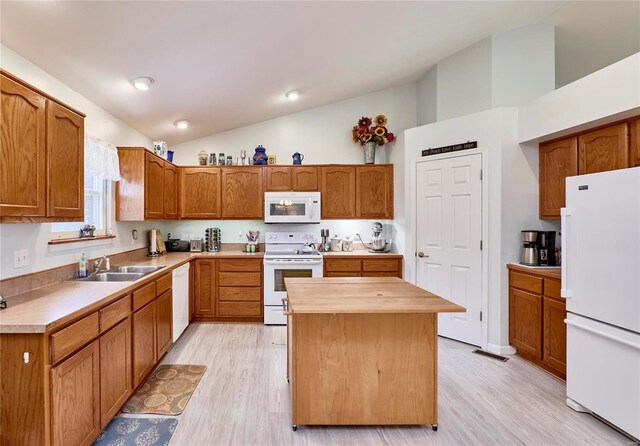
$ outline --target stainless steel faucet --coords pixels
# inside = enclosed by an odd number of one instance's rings
[[[104,256],[94,262],[94,269],[93,274],[98,274],[100,271],[100,266],[101,268],[103,262],[105,262],[106,263],[104,271],[106,271],[110,269],[110,258],[105,254]]]

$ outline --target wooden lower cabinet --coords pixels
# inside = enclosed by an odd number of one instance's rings
[[[100,354],[99,341],[96,340],[60,364],[51,369],[51,423],[52,429],[51,436],[53,445],[70,446],[91,445],[101,430],[100,415]]]
[[[131,316],[127,318],[111,329],[100,337],[100,374],[101,428],[105,427],[118,412],[132,393],[132,386],[131,331]]]
[[[156,334],[157,358],[160,359],[168,350],[172,343],[172,320],[173,316],[172,297],[172,292],[170,289],[156,299]]]
[[[533,271],[527,271],[520,267],[509,266],[510,272],[509,287],[509,342],[516,350],[519,355],[560,378],[565,380],[566,374],[566,326],[564,322],[566,315],[566,306],[564,299],[560,297],[560,279],[556,277],[544,276]]]
[[[347,255],[343,256],[339,254],[332,257],[329,253],[324,259],[324,277],[397,277],[402,278],[402,255],[386,255],[376,258],[377,254]]]
[[[196,259],[194,265],[194,277],[195,281],[194,286],[194,318],[199,319],[211,318],[216,316],[217,270],[216,268],[217,264],[216,260],[208,259]]]
[[[133,338],[133,386],[137,387],[154,367],[157,361],[156,332],[156,302],[154,301],[133,314],[132,328]]]

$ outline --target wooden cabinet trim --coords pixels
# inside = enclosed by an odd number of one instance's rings
[[[630,167],[640,166],[640,118],[636,118],[630,122],[630,140],[629,138],[630,146]]]
[[[172,285],[172,273],[170,272],[156,280],[156,291],[155,291],[158,296],[171,289]]]

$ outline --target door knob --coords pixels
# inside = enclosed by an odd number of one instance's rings
[[[425,257],[427,257],[428,259],[429,255],[425,255],[423,252],[419,252],[417,253],[418,257],[422,258]]]

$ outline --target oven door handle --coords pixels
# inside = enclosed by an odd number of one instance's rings
[[[307,265],[319,265],[323,263],[323,260],[320,260],[308,262],[307,261],[303,262],[294,262],[296,261],[289,262],[285,262],[273,261],[265,260],[264,263],[266,265],[299,266],[303,267]]]

